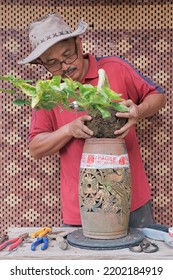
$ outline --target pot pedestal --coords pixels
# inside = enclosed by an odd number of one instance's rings
[[[129,229],[129,230],[126,236],[121,238],[116,239],[105,239],[107,240],[99,239],[95,239],[86,237],[83,235],[83,231],[84,230],[80,229],[79,230],[75,230],[74,232],[68,234],[67,236],[67,240],[70,245],[83,249],[92,250],[113,250],[127,248],[130,246],[135,246],[139,244],[140,244],[145,237],[144,233],[142,231],[135,229]]]
[[[86,237],[96,239],[115,239],[127,236],[130,211],[131,199],[131,177],[128,157],[124,140],[116,138],[90,138],[85,141],[81,162],[80,170],[79,191],[79,197],[83,234]]]

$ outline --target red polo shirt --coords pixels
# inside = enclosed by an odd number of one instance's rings
[[[107,74],[110,86],[115,92],[122,93],[122,98],[133,100],[134,103],[139,104],[148,94],[163,93],[163,89],[155,85],[136,71],[135,69],[122,59],[117,57],[108,57],[97,59],[90,55],[88,55],[89,59],[89,70],[83,82],[88,84],[97,85],[98,81],[98,69],[103,68]],[[81,156],[84,143],[84,139],[76,139],[74,138],[60,150],[60,183],[62,206],[63,222],[67,224],[79,225],[81,222],[78,197],[78,181]],[[138,141],[136,135],[135,128],[131,128],[128,134],[125,138],[128,153],[129,157],[132,176],[132,198],[131,209],[132,211],[140,207],[150,200],[150,187],[146,177],[141,157]],[[61,111],[58,106],[57,108],[47,111],[42,109],[38,111],[34,110],[33,111],[32,121],[30,131],[30,142],[38,134],[44,132],[51,132],[72,121],[85,113],[82,112],[78,113],[65,110]]]

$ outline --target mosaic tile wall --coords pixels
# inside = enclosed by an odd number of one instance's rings
[[[98,56],[117,54],[131,63],[155,82],[164,87],[167,95],[167,106],[153,117],[140,122],[137,128],[145,167],[151,185],[152,195],[152,200],[156,222],[165,224],[173,225],[173,217],[172,212],[173,208],[172,141],[173,97],[172,75],[173,23],[173,1],[96,1],[82,0],[74,1],[70,0],[58,1],[53,0],[45,1],[38,1],[34,0],[26,1],[1,0],[0,4],[1,34],[1,68],[2,74],[10,73],[35,81],[39,78],[45,78],[49,76],[44,69],[33,66],[17,66],[17,61],[28,54],[30,49],[27,40],[27,26],[35,19],[49,12],[59,12],[71,26],[73,30],[82,16],[89,24],[89,28],[83,37],[84,49]],[[1,164],[0,185],[1,189],[0,196],[0,233],[4,232],[8,227],[41,226],[58,226],[61,220],[60,213],[59,180],[59,162],[58,155],[39,160],[34,160],[29,156],[27,139],[31,113],[30,109],[26,107],[19,108],[11,104],[12,97],[1,93],[1,123]]]

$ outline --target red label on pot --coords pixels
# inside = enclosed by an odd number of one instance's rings
[[[128,154],[116,155],[97,154],[93,154],[83,153],[82,156],[80,168],[100,169],[110,168],[114,168],[129,167],[129,163]]]

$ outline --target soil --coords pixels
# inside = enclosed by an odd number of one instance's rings
[[[98,112],[96,116],[91,119],[93,120],[86,122],[86,124],[88,127],[88,128],[92,130],[94,134],[93,137],[100,138],[113,138],[118,137],[114,134],[115,130],[116,130],[120,129],[123,125],[124,126],[127,121],[127,119],[123,118],[119,118],[115,116],[116,112],[118,112],[112,109],[108,111],[110,111],[111,112],[111,116],[112,117],[103,119],[100,112]]]

